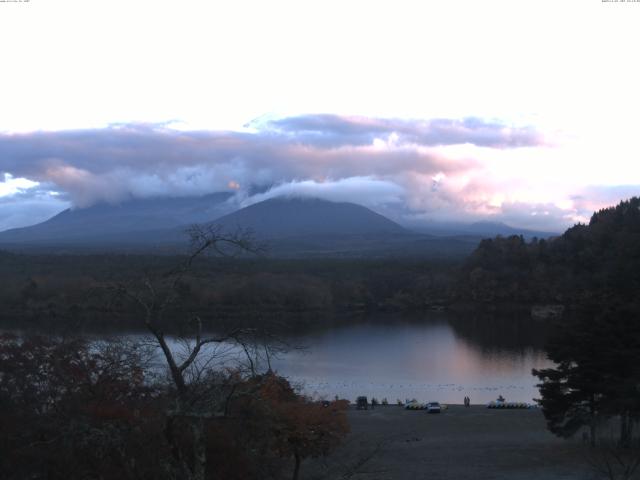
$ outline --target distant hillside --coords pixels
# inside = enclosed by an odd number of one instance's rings
[[[439,236],[468,235],[479,236],[485,238],[499,236],[522,235],[525,239],[540,238],[546,239],[551,237],[560,236],[559,232],[540,231],[513,227],[502,222],[482,221],[472,223],[450,222],[433,222],[421,225],[415,229],[421,232]]]
[[[503,235],[501,236],[520,235],[526,238],[531,238],[535,237],[540,238],[547,238],[557,236],[560,234],[555,232],[541,231],[513,227],[502,222],[481,221],[470,224],[466,230],[467,233],[491,236]]]
[[[248,206],[216,220],[215,223],[221,225],[226,229],[232,229],[240,227],[250,229],[258,236],[266,238],[283,238],[297,236],[322,235],[354,235],[402,233],[408,233],[403,227],[361,205],[343,202],[334,202],[313,198],[293,198],[281,197],[271,199]]]
[[[225,192],[196,197],[162,198],[137,199],[128,201],[116,205],[100,204],[86,208],[68,209],[41,223],[32,226],[8,230],[0,233],[0,244],[35,245],[59,245],[120,244],[153,241],[159,231],[166,231],[180,226],[211,221],[227,212],[224,203],[232,194]]]
[[[239,228],[251,230],[256,239],[267,244],[267,256],[283,258],[386,258],[390,257],[461,258],[469,254],[482,238],[476,235],[441,237],[412,232],[363,206],[309,198],[276,198],[260,202],[226,215],[228,192],[200,197],[135,200],[116,205],[98,205],[83,209],[67,210],[38,225],[0,232],[0,248],[23,252],[68,253],[126,252],[131,253],[181,253],[188,246],[185,231],[193,223],[207,223],[221,226],[226,232],[233,232]]]
[[[637,301],[637,293],[640,289],[640,198],[634,197],[615,206],[594,213],[588,225],[579,224],[569,229],[562,235],[552,239],[527,242],[521,237],[515,236],[483,240],[467,261],[464,270],[465,274],[460,287],[461,295],[471,300],[491,302],[498,301],[574,303],[589,301],[613,302],[617,301],[630,302]]]

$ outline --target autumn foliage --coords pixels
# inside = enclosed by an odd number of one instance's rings
[[[249,465],[263,465],[262,471],[244,472],[237,477],[233,465],[229,464],[231,471],[225,470],[224,478],[262,478],[289,469],[293,478],[297,478],[301,463],[305,458],[325,456],[338,446],[349,430],[346,414],[349,401],[341,400],[328,403],[316,402],[297,394],[287,380],[271,373],[244,380],[230,408],[230,417],[212,426],[213,434],[210,438],[232,438],[251,447],[234,452],[245,457],[237,463]],[[216,452],[224,452],[224,447],[220,444]],[[215,448],[211,455],[216,455]],[[219,463],[224,463],[222,457]],[[227,442],[232,445],[233,440]]]
[[[122,345],[111,344],[108,348],[95,347],[91,349],[86,342],[79,340],[64,341],[45,337],[20,338],[5,334],[0,337],[0,477],[9,479],[36,478],[90,478],[99,471],[102,478],[152,478],[153,471],[143,471],[152,464],[147,449],[159,432],[158,421],[160,411],[157,392],[145,382],[137,352]],[[154,447],[163,450],[159,444]]]
[[[179,418],[172,436],[167,435],[168,413],[173,394],[169,384],[151,376],[143,354],[130,345],[107,342],[97,344],[75,339],[69,340],[41,337],[22,338],[6,334],[0,336],[0,479],[42,478],[59,479],[153,479],[176,478],[175,450],[188,454],[193,443],[187,421],[180,427]],[[299,396],[285,379],[272,373],[247,378],[236,372],[223,372],[211,377],[210,391],[218,390],[219,397],[226,400],[206,418],[207,459],[206,474],[210,479],[296,478],[304,458],[327,455],[337,446],[348,431],[346,416],[347,402],[332,402],[327,406]]]

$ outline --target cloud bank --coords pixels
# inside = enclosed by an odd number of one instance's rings
[[[479,118],[418,120],[382,119],[362,117],[349,117],[325,114],[323,115],[304,115],[266,122],[266,126],[279,134],[286,133],[299,142],[330,147],[349,145],[368,145],[379,139],[392,139],[397,143],[430,146],[465,144],[497,148],[508,148],[544,145],[546,139],[532,127],[511,127],[495,122],[487,121]]]
[[[496,178],[487,166],[494,152],[515,152],[526,150],[548,148],[548,143],[543,134],[530,127],[519,127],[476,118],[416,120],[351,117],[332,115],[303,115],[278,119],[261,118],[249,123],[244,131],[178,131],[165,124],[118,124],[102,129],[0,134],[0,173],[10,174],[0,184],[0,228],[26,223],[29,209],[35,218],[68,205],[83,207],[99,202],[117,203],[132,198],[199,195],[226,190],[236,192],[234,200],[239,207],[279,195],[304,195],[367,205],[400,221],[404,218],[445,220],[478,219],[487,215],[522,226],[555,227],[569,224],[576,216],[577,209],[563,209],[544,202],[522,202],[508,193],[515,183]],[[23,183],[17,191],[16,179]]]

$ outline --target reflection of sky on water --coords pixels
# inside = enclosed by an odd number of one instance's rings
[[[288,339],[292,345],[307,347],[302,350],[292,350],[272,360],[273,368],[296,384],[302,384],[306,394],[333,399],[334,395],[354,401],[358,394],[394,402],[398,399],[415,398],[421,401],[439,401],[447,403],[461,403],[465,395],[469,395],[473,403],[482,403],[496,399],[500,393],[509,401],[530,402],[539,395],[535,386],[537,379],[531,375],[531,369],[551,365],[541,349],[521,344],[523,329],[504,328],[504,324],[489,321],[474,329],[469,329],[444,321],[431,322],[358,324]],[[219,346],[207,345],[205,358],[216,353],[215,365],[235,366],[240,350],[227,344]],[[187,345],[170,338],[171,349],[185,357]],[[159,368],[165,365],[158,349],[156,360]],[[132,340],[142,340],[143,335],[127,335]]]
[[[335,395],[353,400],[359,395],[376,396],[379,400],[385,397],[393,402],[397,399],[416,398],[421,401],[434,400],[450,403],[461,403],[464,396],[469,395],[474,403],[488,402],[501,394],[511,401],[530,401],[538,395],[531,369],[550,365],[542,351],[524,347],[518,350],[487,349],[457,336],[447,323],[376,325],[357,325],[299,338],[299,342],[310,347],[304,352],[291,352],[273,362],[278,372],[297,382],[304,382],[306,393],[331,398]]]

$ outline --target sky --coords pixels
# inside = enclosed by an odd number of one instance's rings
[[[25,0],[0,4],[0,230],[37,223],[66,208],[82,208],[100,202],[120,203],[131,198],[196,195],[232,190],[238,207],[279,195],[303,195],[364,204],[406,225],[419,226],[444,221],[498,220],[519,227],[556,231],[587,220],[594,211],[640,193],[640,139],[637,116],[640,111],[640,69],[635,62],[640,34],[640,3],[594,0],[322,1],[149,1]]]

